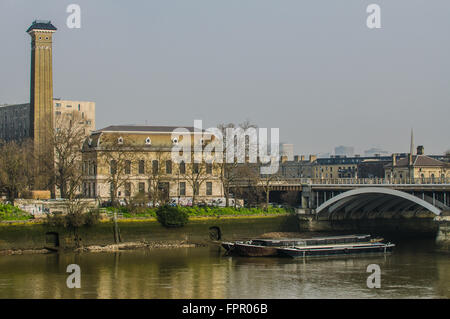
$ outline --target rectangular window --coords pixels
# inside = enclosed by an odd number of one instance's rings
[[[110,173],[114,175],[115,173],[116,175],[117,169],[117,162],[115,160],[111,160],[110,163]]]
[[[153,175],[157,175],[159,170],[158,160],[153,160],[152,163],[152,173]]]
[[[139,163],[139,174],[145,174],[145,162],[144,160],[140,160]]]
[[[83,194],[86,198],[87,196],[87,183],[83,183]]]
[[[194,174],[198,174],[199,172],[199,163],[193,163],[193,172]]]
[[[56,103],[56,107],[61,107],[61,103]]]
[[[180,194],[178,195],[182,196],[185,196],[186,194],[186,183],[184,182],[180,182],[179,185],[179,190]]]
[[[181,161],[183,162],[180,162],[179,167],[180,174],[185,174],[186,170],[185,162]]]
[[[212,182],[206,182],[206,195],[210,196],[211,194],[212,196]]]
[[[125,174],[131,174],[131,161],[129,160],[128,159],[125,163]]]
[[[206,163],[206,173],[208,174],[212,174],[212,163]]]
[[[171,160],[167,160],[166,163],[166,174],[172,174],[172,162]]]
[[[67,108],[72,108],[72,106],[70,105],[66,105]]]
[[[145,182],[139,182],[139,193],[145,193]]]
[[[126,184],[125,182],[125,196],[127,197],[131,196],[131,183],[127,182]]]

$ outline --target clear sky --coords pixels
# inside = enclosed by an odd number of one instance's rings
[[[336,145],[354,146],[357,154],[372,147],[380,147],[392,152],[409,152],[410,129],[414,127],[415,145],[424,144],[426,153],[438,154],[450,148],[450,0],[327,0],[148,0],[142,1],[90,0],[0,0],[0,103],[23,103],[29,101],[30,62],[30,39],[25,31],[34,19],[48,19],[59,29],[54,36],[54,97],[95,101],[97,129],[114,124],[193,125],[194,119],[202,119],[207,127],[226,122],[242,122],[247,119],[261,127],[279,127],[282,142],[294,144],[297,155],[332,151]],[[81,6],[81,29],[68,29],[66,8],[71,2]],[[366,8],[371,2],[381,6],[381,29],[368,29]]]

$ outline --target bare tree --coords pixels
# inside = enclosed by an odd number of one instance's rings
[[[8,199],[12,204],[20,193],[30,189],[34,179],[35,161],[34,155],[32,149],[32,142],[28,140],[20,142],[11,141],[0,143],[0,190],[6,193]]]
[[[228,208],[229,204],[230,191],[233,186],[239,175],[236,171],[239,165],[243,164],[238,162],[236,158],[230,163],[228,163],[226,157],[228,144],[226,139],[227,137],[227,129],[233,129],[238,127],[244,130],[251,128],[256,128],[256,125],[251,124],[248,120],[238,125],[232,123],[224,124],[219,124],[218,129],[220,130],[223,137],[223,144],[222,148],[223,152],[223,159],[221,163],[216,163],[214,164],[218,169],[220,179],[222,186],[225,199],[225,204]],[[246,158],[246,151],[248,154],[248,145],[247,141],[243,141],[247,143],[243,148],[235,147],[235,153],[236,157],[243,155],[244,158]],[[244,154],[239,154],[239,151],[243,151]]]
[[[199,191],[201,186],[207,179],[211,177],[209,170],[213,170],[212,164],[208,163],[204,161],[198,163],[194,162],[194,156],[192,152],[191,157],[191,163],[185,164],[185,168],[184,173],[180,171],[180,175],[182,179],[186,180],[191,187],[193,191],[192,200],[192,205],[195,205],[197,196],[199,196]]]
[[[123,141],[120,136],[110,135],[105,135],[102,139],[102,149],[99,153],[99,163],[109,168],[109,170],[106,179],[110,186],[110,197],[112,206],[117,207],[118,205],[118,191],[130,181],[131,175],[132,164],[138,155],[134,146]]]
[[[260,179],[259,174],[259,168],[257,164],[251,164],[248,163],[237,166],[233,172],[236,177],[231,188],[236,197],[245,198],[248,205],[251,206],[257,206],[263,199],[263,194],[260,187],[259,183]]]
[[[259,183],[262,187],[265,194],[266,199],[265,202],[265,209],[267,210],[269,206],[270,195],[270,191],[271,191],[273,187],[272,183],[277,180],[279,176],[276,174],[261,174],[260,177],[260,181]]]
[[[81,118],[76,115],[70,117],[62,116],[58,117],[55,121],[56,130],[54,130],[52,144],[54,151],[54,166],[55,172],[54,181],[60,192],[60,198],[74,198],[75,194],[80,190],[83,176],[81,151],[82,149],[82,145],[86,137],[84,126],[80,122]]]
[[[169,153],[161,151],[155,151],[155,158],[147,163],[146,174],[148,178],[148,194],[149,198],[152,202],[153,208],[158,204],[165,203],[168,199],[168,192],[169,190],[165,188],[163,183],[167,179],[166,176],[168,174],[172,174],[172,163],[171,158]]]

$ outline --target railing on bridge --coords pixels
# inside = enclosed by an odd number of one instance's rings
[[[413,185],[411,184],[420,185],[450,185],[450,178],[416,178],[412,179],[406,178],[335,178],[331,179],[317,178],[297,178],[279,177],[269,181],[269,185],[274,186],[308,185],[380,185]],[[248,181],[243,180],[241,181],[235,181],[235,185],[243,185],[248,184]],[[267,181],[261,180],[256,184],[262,185],[267,184]]]
[[[416,178],[412,179],[406,178],[338,178],[334,179],[309,179],[309,182],[306,184],[334,184],[332,185],[362,184],[366,185],[368,184],[373,185],[382,184],[386,185],[387,184],[416,184],[435,185],[450,184],[450,178]]]

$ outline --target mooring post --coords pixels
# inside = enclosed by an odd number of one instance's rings
[[[118,230],[117,217],[117,212],[115,208],[114,211],[113,217],[114,221],[114,235],[115,243],[118,244],[119,242]]]

